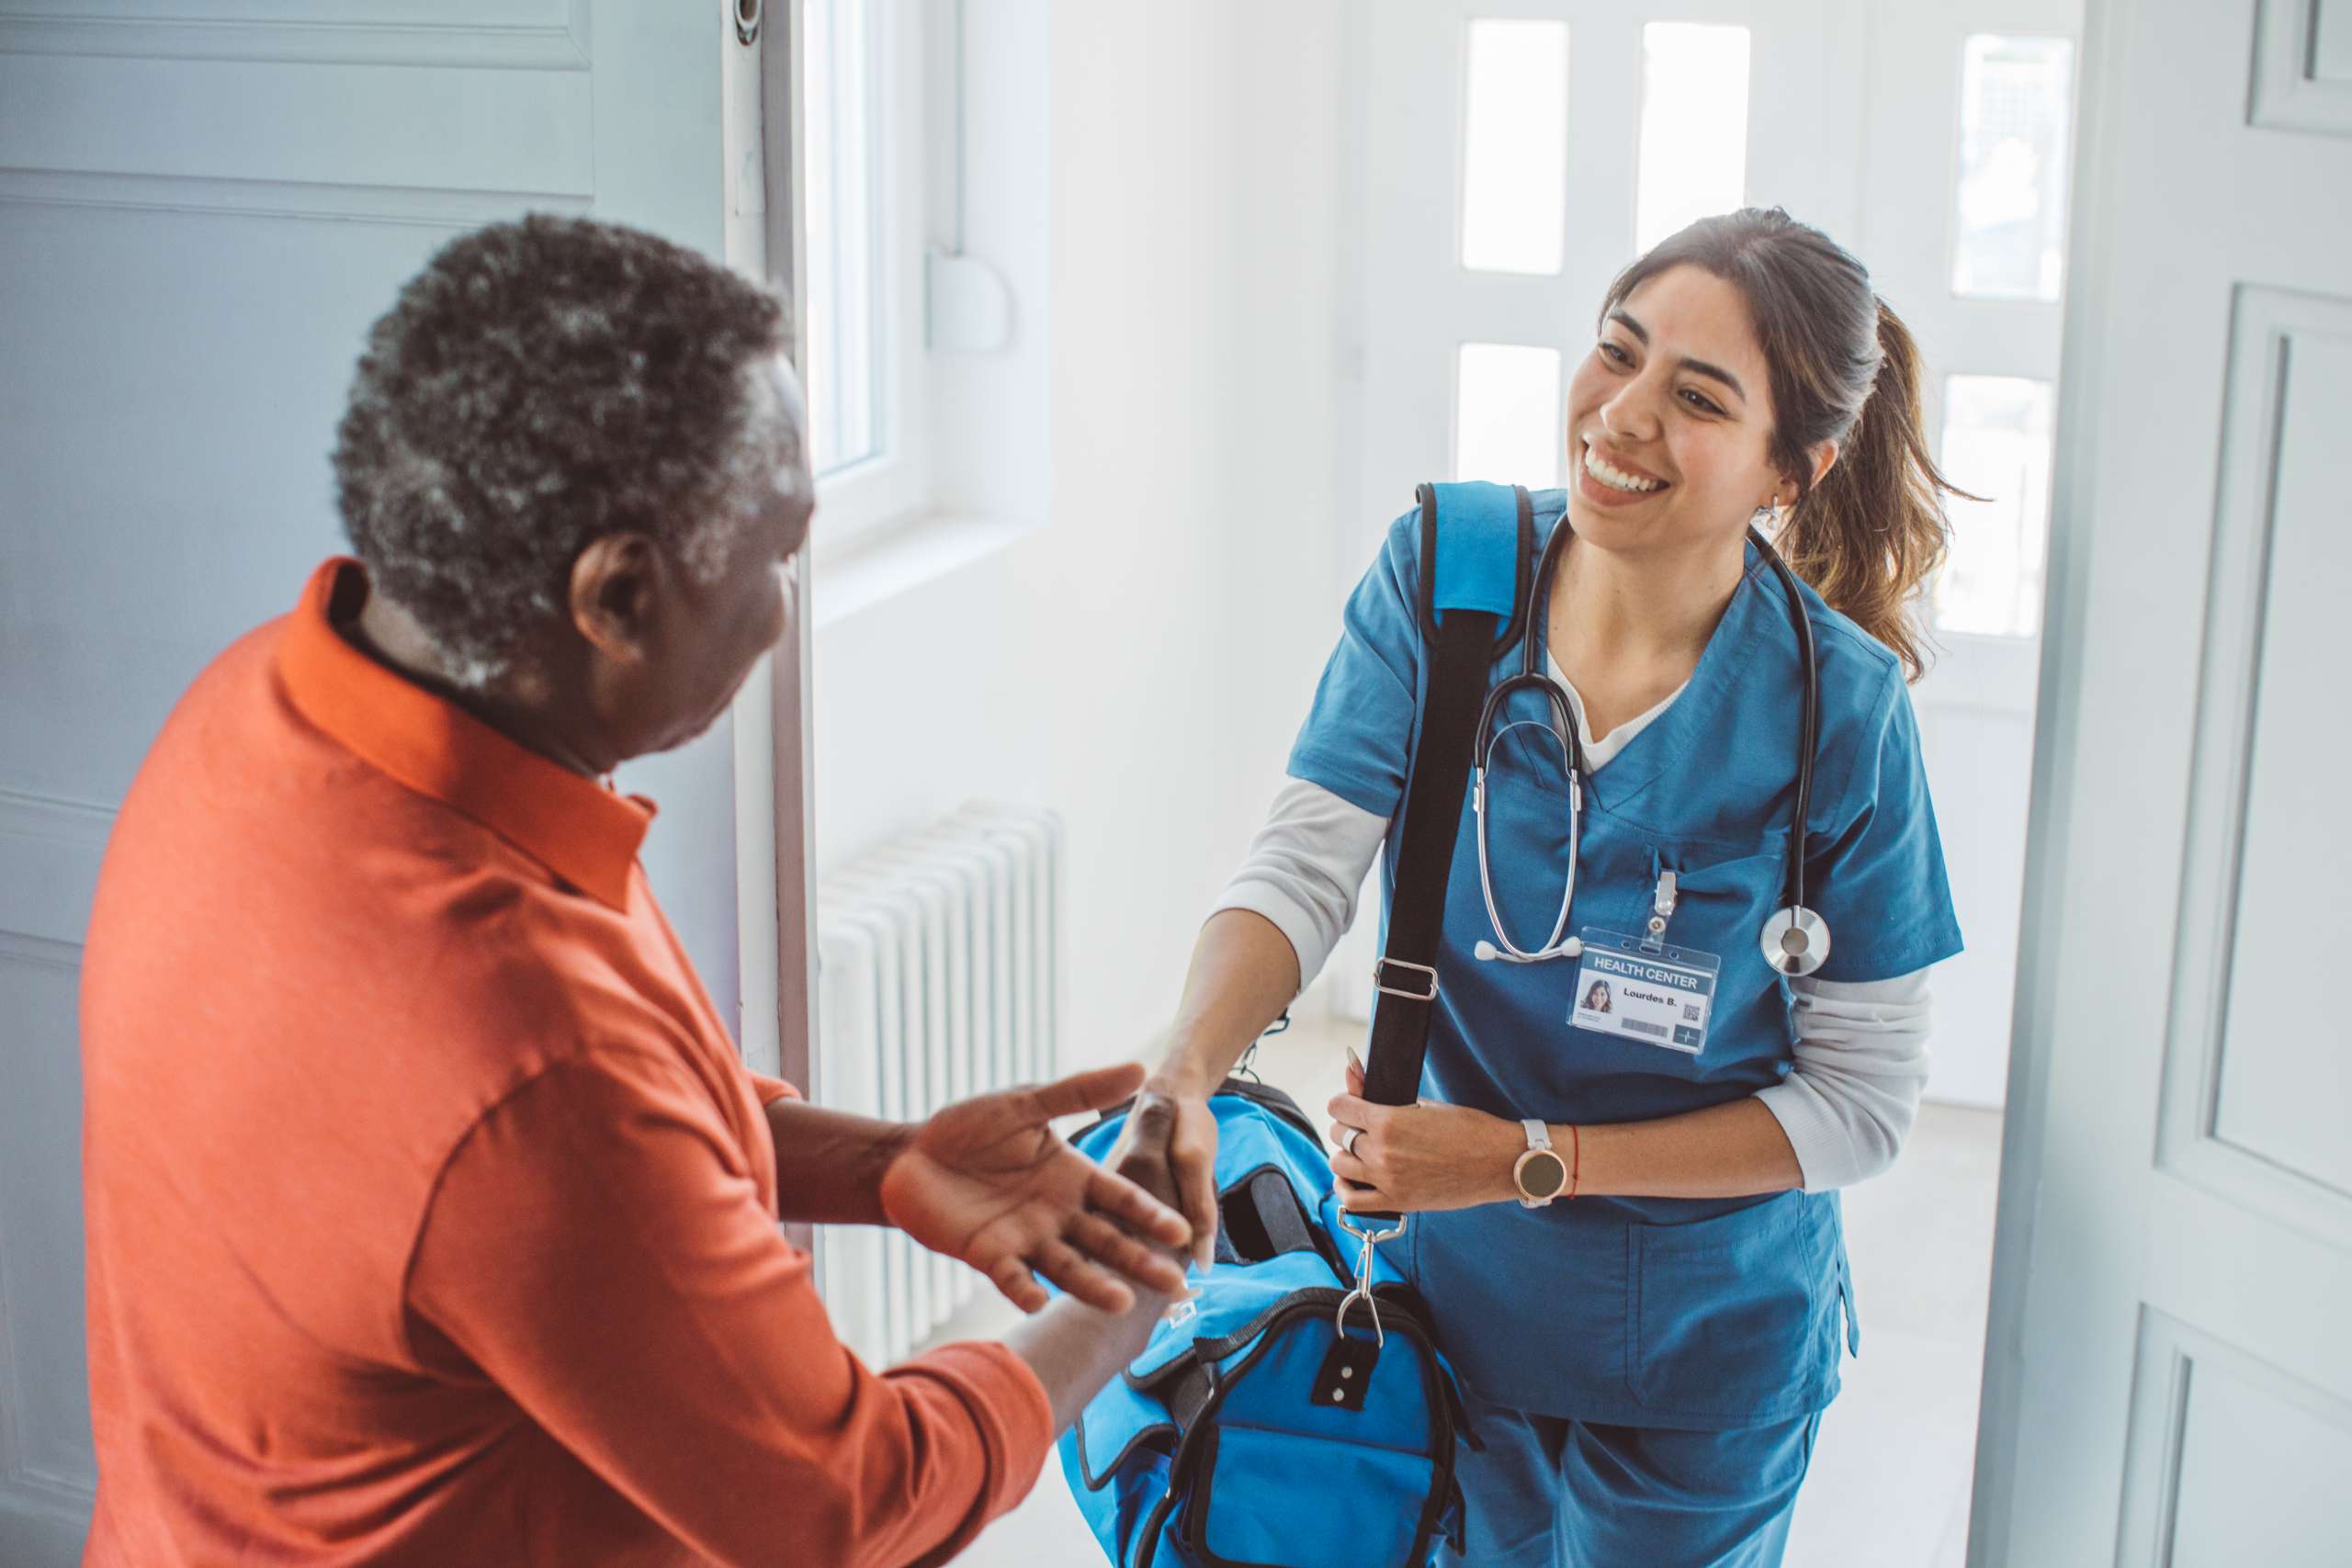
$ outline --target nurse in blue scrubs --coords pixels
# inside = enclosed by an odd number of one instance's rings
[[[1539,636],[1591,750],[1569,931],[1642,934],[1664,912],[1664,943],[1718,964],[1702,1025],[1657,1041],[1628,984],[1575,957],[1497,961],[1468,808],[1453,863],[1421,1103],[1389,1109],[1362,1100],[1360,1075],[1331,1106],[1334,1162],[1354,1208],[1410,1213],[1402,1262],[1431,1305],[1487,1447],[1463,1459],[1471,1563],[1660,1568],[1778,1564],[1819,1420],[1859,1333],[1835,1188],[1891,1160],[1924,1075],[1924,970],[1960,947],[1906,685],[1922,665],[1915,602],[1945,549],[1944,491],[1920,428],[1919,365],[1911,339],[1853,256],[1781,212],[1749,210],[1698,222],[1628,267],[1611,288],[1566,396],[1566,489],[1535,494],[1535,549],[1566,528]],[[1200,940],[1163,1058],[1114,1164],[1179,1196],[1206,1254],[1216,1223],[1208,1094],[1321,964],[1374,854],[1388,895],[1422,668],[1418,513],[1396,522],[1351,598],[1272,819]],[[1569,855],[1563,757],[1532,726],[1498,744],[1486,801],[1494,898],[1512,937],[1531,949],[1555,926]],[[1833,935],[1819,973],[1793,982],[1765,963],[1758,934],[1781,904],[1797,787],[1803,667],[1785,589],[1746,539],[1759,523],[1796,572],[1817,653],[1821,716],[1804,842],[1810,901]],[[1871,1077],[1872,1032],[1893,1019],[1903,1066]],[[1810,1018],[1845,1007],[1855,1021],[1831,1052]],[[1498,656],[1493,680],[1518,670],[1518,648]],[[1534,693],[1508,717],[1543,718]],[[1586,1005],[1609,977],[1611,1007]]]

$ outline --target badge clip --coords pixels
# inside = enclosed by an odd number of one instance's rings
[[[1663,939],[1679,898],[1678,874],[1670,869],[1660,873],[1654,895],[1653,912],[1647,923],[1647,934],[1641,945],[1645,952],[1657,953],[1663,950]]]

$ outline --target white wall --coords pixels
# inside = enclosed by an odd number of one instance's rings
[[[1107,1],[1032,13],[1046,38],[1044,178],[973,195],[974,247],[1012,256],[1043,234],[1048,298],[1041,321],[1030,276],[1012,375],[1044,400],[1044,435],[1025,485],[989,485],[990,508],[1042,516],[1042,525],[965,568],[818,626],[815,666],[818,860],[820,873],[975,795],[1054,806],[1068,821],[1071,976],[1063,1050],[1073,1066],[1134,1054],[1172,1005],[1193,933],[1271,792],[1338,620],[1332,558],[1339,521],[1342,3],[1329,0],[1261,8],[1228,0],[1175,6]],[[974,100],[979,124],[1005,123]],[[1002,109],[1023,124],[1035,105]]]

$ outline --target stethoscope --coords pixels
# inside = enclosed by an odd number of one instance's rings
[[[1480,940],[1473,950],[1479,960],[1524,964],[1580,956],[1584,943],[1566,931],[1576,886],[1580,842],[1584,756],[1572,705],[1562,685],[1541,669],[1543,645],[1538,638],[1558,557],[1573,532],[1564,514],[1553,532],[1521,604],[1522,670],[1493,686],[1482,705],[1474,760],[1474,807],[1482,896],[1498,944]],[[1561,747],[1566,761],[1568,804],[1568,867],[1558,914],[1547,939],[1532,952],[1513,942],[1498,909],[1491,881],[1485,804],[1488,761],[1495,740],[1522,726],[1546,728]],[[1818,672],[1813,632],[1795,577],[1769,540],[1751,525],[1747,536],[1782,583],[1804,671],[1795,808],[1789,830],[1784,906],[1766,920],[1758,937],[1766,964],[1783,976],[1803,976],[1818,970],[1830,952],[1830,932],[1824,919],[1805,905],[1804,828],[1809,807],[1818,716]],[[1539,692],[1552,713],[1552,725],[1537,719],[1518,719],[1497,729],[1494,722],[1504,703],[1521,689]]]

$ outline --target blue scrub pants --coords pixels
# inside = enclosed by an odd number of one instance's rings
[[[1467,1505],[1466,1550],[1458,1557],[1446,1548],[1438,1562],[1465,1568],[1777,1568],[1781,1562],[1796,1494],[1810,1463],[1819,1414],[1770,1426],[1714,1431],[1610,1426],[1524,1414],[1473,1400],[1469,1414],[1486,1450],[1458,1450],[1457,1473]]]

